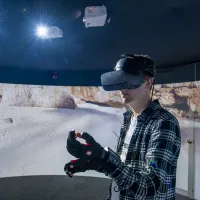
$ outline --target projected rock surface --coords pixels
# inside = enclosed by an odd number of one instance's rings
[[[36,107],[59,108],[76,109],[78,104],[90,103],[102,106],[118,108],[123,108],[124,106],[121,101],[119,92],[108,92],[104,91],[102,87],[60,87],[48,86],[16,85],[0,84],[0,103],[5,104],[10,106],[29,107]],[[156,85],[154,93],[154,98],[159,98],[161,105],[167,109],[171,112],[177,117],[183,119],[193,119],[200,120],[200,82],[190,83],[171,84],[165,85]]]

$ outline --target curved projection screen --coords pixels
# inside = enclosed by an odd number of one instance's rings
[[[104,146],[108,146],[113,149],[116,149],[117,139],[118,138],[122,119],[122,115],[125,110],[123,106],[118,92],[106,92],[100,87],[66,87],[3,84],[0,85],[0,146],[0,180],[12,181],[8,177],[25,176],[37,176],[39,181],[41,175],[57,175],[66,176],[63,170],[64,165],[73,158],[66,150],[66,139],[70,130],[74,129],[80,132],[85,131],[93,135],[96,140]],[[175,115],[180,122],[182,134],[182,147],[178,165],[183,167],[178,167],[177,176],[177,187],[187,191],[188,189],[188,145],[187,140],[191,137],[194,127],[194,122],[196,122],[196,132],[200,120],[200,106],[199,102],[200,88],[200,82],[190,82],[186,83],[162,85],[156,85],[154,97],[159,99],[162,106],[163,106]],[[87,171],[89,172],[77,174],[77,176],[92,180],[97,184],[91,177],[105,178],[107,179],[99,179],[102,183],[105,181],[107,185],[108,180],[105,176],[93,171]],[[67,181],[68,189],[70,184],[74,184],[73,180],[67,177],[63,182]],[[12,190],[12,187],[8,190]]]

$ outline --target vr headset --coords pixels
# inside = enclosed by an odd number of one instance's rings
[[[141,58],[140,56],[135,55],[123,54],[120,59],[117,63],[114,69],[114,71],[108,72],[101,75],[101,82],[102,86],[105,91],[113,91],[127,89],[134,89],[139,88],[142,84],[144,80],[144,76],[143,78],[142,73],[143,72],[152,77],[155,77],[155,67],[154,63],[150,58],[146,57]]]

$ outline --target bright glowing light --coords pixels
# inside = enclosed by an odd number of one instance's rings
[[[63,37],[63,34],[61,29],[56,26],[40,26],[37,28],[36,35],[39,37],[43,39],[51,39]]]
[[[48,28],[44,26],[41,26],[37,28],[37,35],[42,38],[49,36],[48,35]]]

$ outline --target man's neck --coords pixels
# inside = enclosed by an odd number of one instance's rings
[[[133,112],[134,116],[134,118],[138,118],[136,117],[138,116],[150,105],[151,101],[151,100],[149,97],[147,100],[142,102],[143,103],[139,102],[137,104],[131,105],[130,103],[130,106]]]

